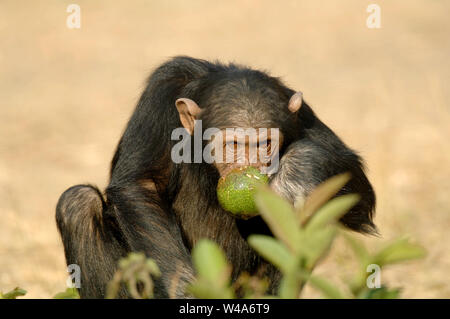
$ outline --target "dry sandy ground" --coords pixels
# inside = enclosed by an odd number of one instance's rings
[[[450,257],[449,248],[450,204],[450,102],[449,82],[450,32],[450,1],[376,1],[381,7],[382,29],[367,29],[366,24],[368,1],[202,1],[77,1],[82,11],[82,29],[72,31],[66,27],[67,5],[75,1],[2,1],[0,5],[0,287],[4,292],[18,285],[28,290],[28,297],[46,298],[64,289],[66,273],[63,252],[54,221],[55,205],[60,194],[71,185],[89,181],[104,188],[114,148],[141,92],[146,77],[153,68],[170,56],[184,54],[205,58],[239,62],[270,71],[274,75],[280,76],[291,86],[302,91],[319,116],[349,144],[365,157],[378,198],[376,221],[384,237],[364,239],[372,249],[385,241],[406,234],[429,249],[425,260],[385,269],[381,279],[392,286],[404,286],[403,296],[417,298],[450,297]],[[317,271],[344,280],[351,270],[345,261],[351,254],[339,243],[336,251]],[[317,294],[308,288],[304,296],[313,297]]]

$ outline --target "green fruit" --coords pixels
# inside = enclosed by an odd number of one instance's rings
[[[254,200],[254,196],[257,186],[268,183],[268,176],[260,172],[257,168],[250,166],[242,167],[233,170],[225,176],[221,177],[217,186],[217,194],[218,200],[223,209],[227,210],[235,216],[246,219],[259,214]]]

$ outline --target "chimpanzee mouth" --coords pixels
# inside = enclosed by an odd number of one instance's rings
[[[257,216],[247,219],[235,219],[238,230],[241,236],[246,240],[247,240],[248,236],[252,235],[253,234],[259,234],[264,235],[273,236],[272,232],[271,231],[261,216]]]

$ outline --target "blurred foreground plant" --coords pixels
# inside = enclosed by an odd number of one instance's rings
[[[282,277],[277,296],[264,296],[259,289],[247,289],[243,296],[248,298],[263,297],[299,298],[303,287],[307,283],[319,290],[325,298],[394,298],[399,296],[399,289],[389,289],[383,286],[376,288],[369,288],[367,284],[368,273],[367,266],[374,264],[380,268],[390,264],[423,257],[426,253],[423,248],[404,239],[400,239],[389,244],[373,254],[369,253],[362,243],[348,235],[338,224],[338,220],[359,201],[359,195],[349,194],[333,198],[348,181],[350,177],[347,173],[333,177],[319,186],[300,207],[296,208],[267,188],[261,188],[254,197],[262,217],[268,225],[275,237],[260,235],[251,235],[248,239],[250,246],[281,271]],[[198,279],[189,287],[189,291],[197,298],[233,298],[235,293],[230,284],[231,267],[226,261],[224,253],[216,244],[209,240],[201,240],[193,250],[193,260]],[[330,248],[337,235],[342,233],[358,259],[359,267],[354,279],[350,281],[348,292],[344,292],[335,285],[324,278],[312,275],[312,271],[317,263],[328,254]],[[255,278],[254,282],[260,288],[265,286]],[[244,282],[248,284],[251,278],[244,275]]]
[[[125,284],[131,296],[136,299],[149,298],[153,298],[153,281],[151,276],[160,277],[160,271],[155,261],[149,258],[146,258],[145,254],[141,253],[130,253],[126,258],[122,258],[119,262],[119,268],[116,272],[113,278],[108,285],[106,294],[106,298],[111,299],[115,299],[122,284]]]
[[[65,291],[58,293],[52,298],[56,299],[80,299],[80,297],[78,292],[76,288],[67,288]]]
[[[0,299],[16,299],[17,297],[24,296],[27,292],[27,291],[18,287],[16,287],[16,288],[6,293],[2,293],[0,290]]]
[[[197,298],[219,298],[227,299],[242,296],[246,298],[299,298],[306,283],[317,289],[326,298],[358,298],[371,299],[398,298],[401,289],[392,289],[381,285],[373,288],[369,287],[370,272],[374,269],[379,271],[386,266],[424,257],[426,252],[421,246],[412,243],[406,238],[397,239],[372,253],[368,251],[361,241],[354,238],[338,224],[339,219],[358,202],[360,196],[353,194],[334,197],[350,178],[349,174],[340,174],[318,186],[305,201],[296,208],[266,187],[259,189],[256,194],[255,201],[262,217],[270,228],[274,236],[256,235],[249,236],[248,242],[261,256],[280,270],[282,277],[277,296],[266,295],[269,281],[244,273],[232,284],[231,279],[232,266],[227,262],[225,254],[219,246],[211,240],[203,239],[193,248],[192,254],[193,264],[197,274],[194,282],[187,287],[188,293]],[[153,298],[153,277],[160,277],[160,271],[154,260],[148,258],[142,253],[130,253],[127,257],[120,260],[118,269],[107,288],[107,298],[116,298],[121,285],[125,285],[133,298]],[[346,289],[341,289],[323,277],[312,275],[312,271],[319,261],[327,255],[333,242],[338,235],[342,235],[357,258],[358,266],[352,279],[348,281]],[[59,299],[80,298],[76,288],[69,288],[65,291],[57,294],[53,297]],[[4,294],[0,292],[0,299],[14,299],[27,293],[24,289],[17,288]]]

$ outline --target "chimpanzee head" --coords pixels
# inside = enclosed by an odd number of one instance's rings
[[[279,153],[285,146],[290,144],[298,134],[296,127],[298,127],[297,118],[294,114],[298,111],[302,104],[302,93],[293,94],[288,90],[277,80],[257,71],[240,70],[219,79],[214,78],[214,74],[189,84],[186,91],[192,98],[183,97],[176,100],[176,105],[182,125],[192,136],[197,128],[196,123],[201,122],[201,127],[204,132],[213,132],[212,136],[207,136],[213,157],[212,163],[217,169],[222,177],[233,169],[242,166],[254,166],[269,173],[274,173],[277,169]],[[193,89],[205,86],[206,90]],[[190,94],[190,90],[201,94]]]

